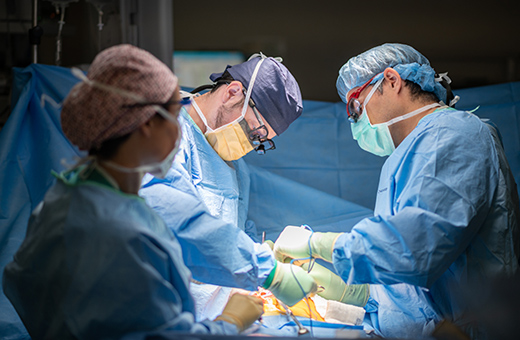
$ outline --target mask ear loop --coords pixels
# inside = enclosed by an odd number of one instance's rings
[[[261,65],[265,59],[265,55],[257,64],[255,68],[251,77],[250,83],[246,93],[246,96],[240,117],[231,122],[224,125],[216,129],[211,129],[207,123],[206,119],[202,112],[194,100],[192,100],[192,104],[195,109],[205,124],[209,132],[215,132],[220,130],[239,121],[244,118],[246,112],[249,105],[249,100],[251,96],[253,86],[255,81]]]
[[[367,113],[366,106],[373,95],[377,89],[382,83],[384,79],[383,77],[376,82],[371,90],[365,99],[363,103],[363,105],[362,114],[366,114],[368,122],[369,122],[371,126],[373,124],[371,123]],[[358,119],[359,119],[362,117],[360,116]]]
[[[206,133],[214,132],[215,130],[212,129],[209,125],[206,118],[202,112],[200,108],[194,99],[197,96],[191,96],[191,104],[203,122],[206,128]]]
[[[246,112],[249,105],[249,100],[251,96],[253,87],[258,73],[261,65],[266,58],[262,53],[262,57],[257,64],[251,77],[248,89],[247,88],[246,96],[244,102],[243,108],[242,109],[241,118],[243,118],[244,117]]]

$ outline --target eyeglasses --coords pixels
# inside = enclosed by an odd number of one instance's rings
[[[352,122],[355,123],[357,122],[362,112],[362,106],[358,99],[360,95],[360,94],[370,83],[374,78],[376,76],[374,76],[359,88],[353,93],[351,95],[348,99],[347,110],[348,119]]]
[[[249,97],[249,105],[252,109],[257,119],[260,124],[260,126],[249,131],[248,136],[255,149],[256,152],[261,155],[265,154],[266,151],[276,149],[274,142],[270,139],[267,138],[269,132],[262,119],[259,113],[253,100]]]

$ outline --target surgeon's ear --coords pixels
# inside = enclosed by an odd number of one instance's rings
[[[396,91],[396,94],[400,92],[404,84],[404,82],[397,71],[396,71],[392,68],[386,68],[384,72],[384,77],[391,91]]]
[[[223,94],[222,98],[222,102],[223,104],[234,105],[234,104],[242,101],[243,93],[243,87],[241,82],[237,81],[232,81],[231,83],[226,86],[225,91]]]

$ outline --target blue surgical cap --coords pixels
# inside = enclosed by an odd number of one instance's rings
[[[272,57],[268,57],[263,62],[259,70],[255,81],[253,87],[251,96],[259,111],[273,129],[279,135],[285,131],[291,123],[301,115],[303,108],[302,99],[300,89],[296,80],[286,67]],[[255,57],[243,63],[232,66],[227,66],[225,70],[235,79],[239,81],[247,88],[255,68],[261,57]],[[210,79],[215,82],[222,76],[224,72],[211,74]]]
[[[383,77],[382,73],[386,68],[390,67],[399,73],[402,79],[411,81],[417,84],[426,92],[433,92],[439,100],[446,102],[446,90],[440,83],[435,80],[435,70],[431,67],[427,58],[410,46],[396,43],[388,43],[375,47],[351,59],[341,67],[336,85],[339,95],[344,102],[347,102],[346,95],[353,88],[361,86],[375,76],[371,83],[374,83]]]

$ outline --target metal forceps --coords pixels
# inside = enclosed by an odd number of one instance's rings
[[[278,300],[279,304],[283,307],[287,315],[295,322],[298,327],[298,336],[303,335],[309,333],[309,330],[304,327],[300,322],[294,315],[293,313],[282,301]]]

